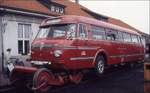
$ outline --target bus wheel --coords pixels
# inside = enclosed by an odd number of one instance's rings
[[[35,74],[33,78],[33,89],[35,93],[48,93],[48,92],[50,88],[50,86],[48,84],[49,79],[50,75],[50,74],[49,70],[48,70],[44,68],[41,68],[43,69],[39,69],[36,73],[35,71]]]
[[[95,68],[96,72],[96,73],[98,76],[102,76],[103,72],[104,74],[105,64],[105,60],[103,56],[98,56],[96,60]]]

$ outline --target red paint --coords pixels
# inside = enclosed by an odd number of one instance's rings
[[[134,34],[140,36],[137,32],[124,28],[114,25],[108,23],[85,17],[77,16],[63,16],[58,18],[62,19],[61,20],[61,22],[56,24],[77,23],[75,24],[81,23],[85,24],[86,28],[87,27],[86,31],[88,32],[88,39],[84,39],[82,40],[78,38],[79,32],[78,26],[76,30],[77,34],[77,38],[73,40],[61,39],[44,38],[42,39],[35,39],[32,45],[35,46],[35,45],[39,45],[39,47],[41,43],[44,43],[44,46],[50,45],[53,47],[49,48],[44,48],[41,50],[38,48],[32,48],[32,52],[31,56],[32,60],[44,61],[48,61],[52,62],[51,68],[52,67],[59,69],[66,69],[68,70],[75,69],[73,70],[82,69],[95,67],[94,66],[93,62],[95,62],[95,59],[98,53],[102,52],[106,55],[107,59],[107,64],[109,65],[119,63],[121,63],[121,60],[124,60],[125,62],[134,61],[139,61],[143,60],[144,57],[144,49],[142,44],[137,44],[125,43],[117,41],[99,40],[93,40],[91,37],[91,27],[89,24],[95,25],[101,27],[114,29],[119,30],[122,32],[125,32]],[[136,56],[123,58],[112,58],[109,56],[124,55],[131,55],[134,54],[143,54],[143,55]],[[75,58],[78,57],[95,57],[94,59],[76,60],[70,60],[70,58]],[[58,58],[54,56],[54,50],[60,50],[63,52],[62,55]],[[48,25],[46,22],[52,19],[47,19],[42,23],[41,27],[47,25],[47,26],[52,24],[49,23]],[[64,47],[72,47],[77,49],[64,49]],[[84,48],[95,48],[95,50],[85,49]],[[83,48],[83,49],[79,49],[79,48]],[[120,49],[117,48],[122,48]],[[141,58],[139,59],[136,58]],[[84,56],[83,54],[84,52]],[[85,54],[86,52],[86,56]]]
[[[37,68],[33,67],[29,67],[19,66],[15,66],[15,69],[12,71],[16,72],[20,73],[18,72],[23,73],[33,73],[37,71]]]

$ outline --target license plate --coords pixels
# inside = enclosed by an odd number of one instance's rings
[[[14,65],[12,63],[8,63],[10,64],[7,64],[7,66],[10,72],[14,69]]]

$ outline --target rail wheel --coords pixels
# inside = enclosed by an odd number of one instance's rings
[[[95,68],[96,72],[96,73],[98,76],[102,76],[104,72],[105,66],[105,60],[103,56],[98,56],[96,60]]]
[[[35,71],[35,74],[33,78],[33,86],[34,88],[33,89],[35,93],[48,93],[49,89],[50,91],[51,86],[47,84],[49,83],[48,82],[50,77],[50,71],[45,68],[41,68],[43,69],[39,69],[36,73]]]

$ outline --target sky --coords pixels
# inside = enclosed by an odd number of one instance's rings
[[[150,26],[150,17],[149,19],[150,14],[149,10],[150,6],[150,1],[148,0],[120,0],[122,1],[116,0],[79,0],[79,3],[84,6],[91,10],[100,14],[108,16],[119,19],[132,26],[139,30],[148,34],[150,33],[149,24]]]

